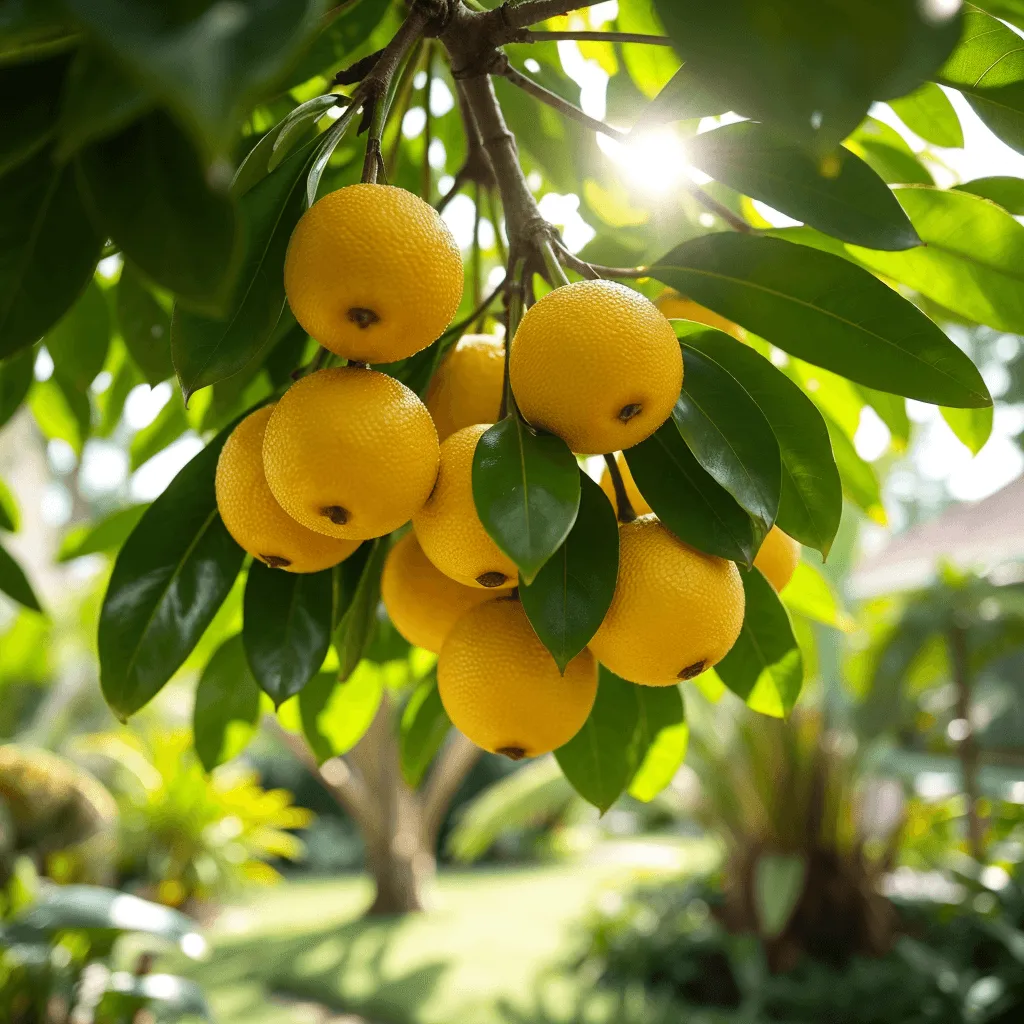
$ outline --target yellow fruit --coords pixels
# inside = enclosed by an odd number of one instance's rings
[[[630,448],[650,435],[666,420],[679,396],[683,377],[683,364],[679,344],[669,323],[647,298],[619,283],[600,280],[578,282],[554,289],[527,311],[511,344],[510,379],[519,408],[531,424],[562,437],[575,453],[600,454]]]
[[[517,581],[518,570],[512,559],[502,552],[485,530],[477,514],[472,493],[472,462],[478,440],[488,428],[489,424],[480,424],[457,431],[441,445],[440,463],[436,484],[426,503],[413,517],[413,526],[418,540],[425,554],[442,573],[463,585],[494,589]]]
[[[627,496],[634,512],[638,516],[647,514],[653,511],[640,492],[621,453],[616,453],[616,463],[622,476]],[[610,473],[606,465],[600,479],[600,486],[617,511],[617,501]]]
[[[619,676],[641,685],[664,686],[695,677],[721,660],[737,640],[742,626],[745,603],[742,581],[734,562],[701,553],[680,541],[652,514],[620,527],[620,553],[618,579],[611,606],[590,647],[601,662]]]
[[[482,588],[464,586],[440,572],[423,553],[414,533],[410,531],[391,548],[384,566],[381,583],[382,598],[390,619],[400,634],[413,645],[438,653],[446,636],[459,618],[473,607],[493,598],[495,593]]]
[[[433,418],[441,442],[459,429],[479,423],[494,423],[499,417],[502,395],[504,368],[504,341],[495,335],[470,334],[463,337],[446,355],[432,378],[424,401]]]
[[[754,566],[758,568],[777,592],[782,591],[790,581],[800,560],[801,550],[799,543],[774,525],[765,538],[757,555],[754,560]]]
[[[703,324],[722,331],[741,341],[746,340],[746,332],[743,328],[715,312],[680,294],[672,289],[667,289],[656,299],[656,305],[667,319],[684,319]]]
[[[561,676],[555,661],[537,637],[518,599],[506,597],[487,601],[462,616],[446,638],[439,657],[437,670],[439,694],[452,723],[471,741],[486,750],[517,759],[541,755],[564,745],[580,730],[592,709],[597,689],[597,662],[587,649],[571,661]]]
[[[369,369],[346,367],[320,370],[295,383],[280,400],[268,423],[263,449],[265,472],[272,492],[287,513],[309,528],[331,536],[360,540],[385,535],[408,521],[426,502],[437,475],[439,448],[434,425],[424,405],[412,391],[390,376]]]
[[[284,276],[287,299],[297,320],[310,335],[334,353],[355,361],[386,363],[408,357],[430,344],[448,327],[458,308],[464,287],[462,255],[450,231],[432,207],[410,192],[391,186],[365,183],[347,186],[322,197],[302,216],[291,237],[285,259]]]
[[[262,456],[264,434],[274,406],[265,406],[245,418],[233,431],[224,445],[218,460],[215,485],[217,505],[224,524],[235,541],[250,554],[270,566],[297,573],[311,573],[333,566],[348,557],[359,546],[359,541],[338,539],[309,530],[287,515],[275,499],[266,481]]]

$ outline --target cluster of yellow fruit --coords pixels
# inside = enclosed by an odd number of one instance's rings
[[[285,262],[285,288],[294,316],[311,336],[350,365],[318,370],[297,381],[276,404],[251,413],[228,437],[215,475],[218,507],[228,531],[245,550],[269,565],[293,572],[316,572],[346,559],[363,540],[390,534],[411,520],[413,528],[391,547],[382,575],[382,597],[393,624],[409,642],[439,654],[437,685],[452,722],[480,747],[516,758],[549,752],[567,742],[583,725],[596,697],[598,660],[627,680],[657,687],[693,677],[722,659],[740,634],[745,593],[735,564],[691,549],[663,527],[640,494],[621,455],[617,457],[637,519],[621,526],[618,580],[611,607],[589,646],[560,674],[516,598],[517,567],[486,532],[477,514],[472,493],[472,462],[478,440],[499,415],[504,372],[504,342],[493,335],[466,335],[451,349],[434,375],[424,403],[402,383],[366,365],[402,359],[428,346],[448,327],[462,298],[463,268],[460,251],[436,212],[416,196],[391,186],[364,184],[345,187],[320,200],[299,220]],[[620,452],[644,440],[668,418],[680,392],[684,372],[680,347],[665,314],[642,295],[615,282],[585,281],[556,288],[527,310],[512,342],[508,372],[518,407],[529,424],[562,437],[574,452],[588,455]],[[757,562],[780,590],[800,557],[797,544],[774,529]],[[601,486],[614,502],[607,470]]]

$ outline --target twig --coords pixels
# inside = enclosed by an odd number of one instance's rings
[[[544,264],[548,280],[553,288],[568,285],[569,280],[557,257],[549,239],[542,239],[539,244],[539,248]]]
[[[505,25],[511,30],[525,28],[557,16],[563,15],[576,10],[594,6],[602,0],[527,0],[514,6],[507,3],[498,8],[502,15]]]
[[[636,43],[650,45],[673,46],[672,40],[668,37],[654,34],[586,30],[578,31],[544,31],[526,30],[516,37],[515,42],[530,43],[565,40],[570,41],[604,41],[622,43]]]
[[[521,319],[523,303],[523,276],[525,272],[525,259],[519,258],[509,269],[509,275],[502,285],[506,302],[506,330],[502,397],[499,414],[499,420],[504,419],[516,406],[510,383],[510,357],[512,341]]]
[[[456,173],[451,188],[441,198],[435,206],[436,211],[440,214],[444,211],[454,197],[458,194],[462,187],[470,181],[470,175],[465,165]]]
[[[425,43],[421,40],[406,62],[395,90],[393,104],[399,115],[391,120],[395,128],[393,143],[389,152],[386,164],[388,178],[394,178],[401,152],[402,142],[402,128],[405,116],[411,106],[415,76]]]
[[[433,129],[431,105],[431,96],[433,80],[434,60],[434,46],[433,41],[427,41],[425,48],[425,67],[426,77],[424,87],[424,106],[425,114],[424,137],[424,149],[422,171],[421,194],[424,201],[430,204],[432,192],[432,171],[430,163],[430,153]]]
[[[333,85],[338,86],[355,84],[361,81],[368,73],[372,71],[383,54],[383,48],[362,58],[351,65],[338,71],[333,80]]]
[[[682,187],[688,191],[696,201],[710,212],[722,219],[735,230],[749,234],[757,233],[756,229],[717,200],[710,196],[699,185],[683,183]]]
[[[650,269],[644,266],[628,267],[615,267],[591,263],[583,260],[568,250],[560,238],[555,237],[552,242],[558,250],[562,263],[578,273],[591,279],[599,277],[636,279],[650,276]]]
[[[634,521],[637,517],[627,494],[623,478],[616,461],[614,454],[604,454],[604,459],[609,472],[616,498],[617,516],[620,523],[626,524]]]
[[[525,92],[594,131],[622,141],[629,137],[628,133],[613,127],[587,114],[583,110],[537,83],[510,65],[506,60],[498,63],[493,73],[501,75]]]
[[[473,237],[471,252],[472,266],[471,271],[474,307],[479,304],[481,291],[481,278],[482,258],[481,247],[479,238],[481,217],[480,186],[477,182],[474,187],[474,214]]]
[[[494,190],[493,188],[487,188],[486,193],[488,216],[491,221],[494,228],[496,246],[498,250],[500,264],[507,265],[508,256],[501,230]]]

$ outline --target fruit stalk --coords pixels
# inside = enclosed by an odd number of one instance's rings
[[[616,498],[617,516],[620,523],[630,523],[638,518],[628,497],[623,478],[613,454],[605,454],[604,458],[610,477]]]

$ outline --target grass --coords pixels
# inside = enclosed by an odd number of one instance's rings
[[[577,927],[604,891],[612,891],[653,873],[701,870],[715,858],[706,844],[612,844],[598,860],[536,868],[442,874],[434,888],[432,909],[422,914],[392,919],[363,919],[360,915],[370,898],[370,883],[360,878],[290,883],[262,894],[250,904],[225,910],[208,934],[214,951],[210,960],[190,972],[205,988],[218,1024],[297,1024],[312,1019],[298,1008],[273,1001],[282,997],[323,1004],[336,1012],[358,1013],[378,1024],[508,1024],[565,1018],[582,993],[571,977],[551,978],[570,957],[577,941]],[[543,991],[561,1009],[538,1015],[536,1007]],[[615,1019],[622,1024],[621,1006]]]

